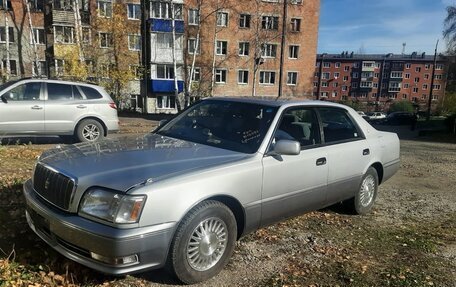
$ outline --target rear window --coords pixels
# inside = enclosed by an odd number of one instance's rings
[[[323,127],[325,142],[328,143],[340,141],[353,140],[361,137],[356,127],[345,111],[340,109],[330,108],[320,108],[319,111]]]
[[[101,99],[103,96],[95,89],[90,87],[84,86],[79,86],[79,87],[85,95],[87,99],[91,100],[92,99]]]

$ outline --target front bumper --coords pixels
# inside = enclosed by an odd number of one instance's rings
[[[51,207],[36,195],[30,179],[24,185],[24,193],[26,201],[26,215],[29,226],[42,239],[57,251],[66,257],[88,267],[104,273],[117,275],[140,272],[146,269],[160,268],[164,265],[175,228],[175,223],[167,223],[153,226],[123,229],[119,229],[85,219],[77,215],[63,212]],[[138,261],[133,263],[123,264],[108,264],[92,258],[93,253],[105,258],[137,257]]]

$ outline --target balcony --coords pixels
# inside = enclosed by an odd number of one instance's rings
[[[373,86],[373,82],[371,81],[361,80],[359,87],[360,90],[363,91],[367,91],[365,90],[369,91],[372,90]]]
[[[53,9],[52,12],[52,19],[53,23],[58,23],[75,25],[75,19],[73,10],[67,10],[57,9]]]
[[[404,63],[402,62],[392,62],[390,67],[391,67],[390,71],[403,71],[404,69]]]
[[[375,61],[363,61],[362,64],[362,72],[373,72],[375,69]]]
[[[150,18],[151,27],[151,31],[154,32],[172,32],[172,20],[170,19],[160,19],[152,18],[151,20]],[[184,21],[182,20],[175,20],[175,32],[180,34],[184,33]]]
[[[151,82],[151,92],[160,93],[174,93],[175,90],[174,85],[174,80],[172,79],[152,79]],[[184,81],[180,80],[177,81],[178,87],[178,93],[183,92],[184,85]]]

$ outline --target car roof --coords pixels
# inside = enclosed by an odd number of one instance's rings
[[[41,82],[58,83],[65,84],[78,85],[82,85],[91,87],[96,88],[100,88],[100,86],[93,83],[82,82],[78,81],[72,81],[55,79],[41,78],[33,78],[27,77],[29,78],[24,78],[16,80],[15,81],[19,83],[20,82],[26,82],[24,81],[31,82],[29,81],[37,82]]]
[[[209,98],[202,99],[204,100],[217,100],[237,102],[264,105],[276,107],[280,107],[285,106],[285,107],[299,105],[309,106],[336,107],[346,109],[350,107],[344,105],[326,101],[306,100],[294,100],[280,99],[276,100],[272,98],[247,97],[246,97],[213,97]]]

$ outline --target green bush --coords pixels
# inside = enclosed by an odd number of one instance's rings
[[[389,109],[389,112],[408,112],[412,113],[414,112],[414,108],[412,103],[408,101],[399,101],[392,104]]]

